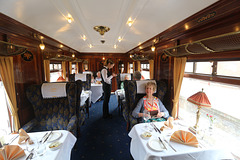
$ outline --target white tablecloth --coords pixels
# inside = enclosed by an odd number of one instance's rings
[[[47,147],[53,142],[45,142],[44,144],[46,145],[47,149],[46,153],[43,155],[39,157],[33,158],[33,160],[35,159],[50,160],[70,160],[71,155],[71,151],[77,139],[76,138],[73,134],[68,131],[64,130],[57,130],[57,132],[61,132],[62,134],[62,135],[58,140],[62,145],[60,148],[54,151],[51,150]],[[47,132],[34,132],[33,133],[29,133],[27,134],[31,137],[29,138],[36,138],[40,140],[44,135]],[[29,153],[25,149],[25,156],[18,159],[19,160],[25,160]],[[18,139],[20,138],[16,138],[11,144],[11,145],[15,145],[18,144]],[[22,144],[20,145],[19,145],[22,149],[26,148],[26,144]],[[54,132],[56,132],[55,130]]]
[[[120,99],[124,99],[125,97],[125,93],[124,89],[119,89],[115,91],[115,94],[118,101],[118,97],[120,97]]]
[[[96,84],[92,83],[91,85],[91,89],[92,93],[91,98],[92,103],[96,103],[97,100],[101,97],[103,92],[102,85],[103,84]]]
[[[169,130],[165,131],[161,134],[157,132],[148,124],[149,126],[146,130],[145,125],[146,124],[142,123],[134,126],[129,133],[129,135],[132,139],[131,138],[130,148],[130,152],[132,156],[135,160],[167,160],[182,159],[180,160],[189,159],[193,159],[195,158],[199,160],[204,160],[209,159],[213,160],[226,159],[231,159],[232,157],[229,152],[220,148],[206,148],[200,147],[198,148],[181,144],[177,143],[171,141],[169,142],[171,133],[172,133],[176,130],[183,129],[181,130],[186,130],[187,128],[182,127],[175,125],[173,130]],[[164,144],[166,145],[167,149],[160,152],[152,150],[147,144],[149,140],[159,137],[159,136],[163,139],[165,138],[176,150],[177,152],[170,148],[170,147],[165,141]],[[147,140],[142,138],[141,137],[140,135],[148,130],[148,132],[151,127],[152,132],[152,136],[151,138]],[[154,123],[159,129],[163,124],[163,122],[154,122]]]
[[[82,91],[81,96],[81,101],[80,106],[83,106],[88,98],[89,98],[89,102],[88,106],[92,105],[90,104],[91,102],[91,96],[92,92],[90,90],[88,91]]]

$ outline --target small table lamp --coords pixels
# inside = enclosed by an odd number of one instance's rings
[[[200,111],[201,107],[211,107],[211,103],[209,101],[207,95],[203,92],[203,88],[202,91],[200,91],[193,95],[188,98],[187,100],[192,103],[198,105],[198,109],[196,113],[197,115],[196,119],[196,123],[194,127],[190,127],[189,130],[193,131],[195,134],[198,127],[198,124],[200,116]]]

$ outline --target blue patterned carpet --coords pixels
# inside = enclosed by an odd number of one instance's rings
[[[117,100],[115,95],[111,95],[109,106],[110,112],[114,117],[111,119],[102,119],[102,107],[103,101],[97,102],[90,107],[90,117],[86,120],[85,124],[81,128],[81,136],[77,142],[78,149],[72,151],[71,160],[128,160],[132,160],[129,149],[130,139],[126,130],[126,124],[123,117],[119,115],[117,105]]]

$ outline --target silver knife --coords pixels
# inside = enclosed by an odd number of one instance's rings
[[[174,149],[172,145],[165,139],[163,140],[176,152],[177,152],[176,149]]]
[[[28,160],[32,159],[33,155],[33,153],[31,153],[27,156],[26,160]]]
[[[45,133],[41,140],[39,141],[40,143],[44,140],[48,133]]]
[[[52,133],[52,130],[47,136],[45,140],[42,142],[45,143],[46,142]]]
[[[167,150],[166,146],[165,145],[161,139],[162,138],[158,137],[159,141],[163,144],[164,148]]]

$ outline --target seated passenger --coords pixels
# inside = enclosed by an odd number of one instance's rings
[[[102,79],[101,76],[101,72],[99,70],[97,73],[97,77],[95,79],[95,83],[97,84],[101,84]]]
[[[140,71],[139,71],[135,71],[133,74],[133,80],[141,80],[141,76],[142,78],[141,73]]]
[[[169,117],[169,113],[163,104],[160,99],[154,96],[153,95],[156,89],[156,84],[153,82],[148,82],[145,87],[146,92],[146,96],[145,96],[141,99],[139,101],[135,109],[133,110],[132,115],[133,117],[138,118],[142,118],[147,116],[149,118],[153,118],[150,114],[146,114],[145,115],[144,110],[146,110],[149,112],[157,114],[155,115],[156,119],[161,119],[163,120],[158,120],[160,121],[164,120],[162,118],[168,119],[167,118]],[[142,122],[142,119],[141,120]]]

